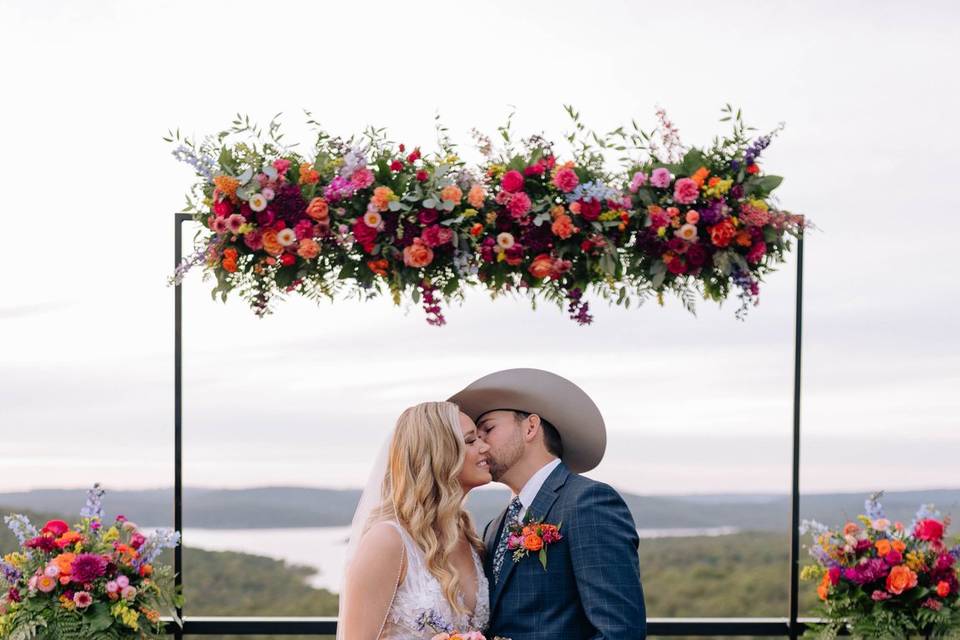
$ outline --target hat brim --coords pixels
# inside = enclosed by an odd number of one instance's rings
[[[510,409],[536,414],[550,422],[559,432],[563,447],[563,461],[573,472],[580,473],[594,469],[603,458],[606,446],[606,431],[602,415],[593,400],[577,385],[562,377],[544,370],[528,368],[517,368],[492,373],[475,381],[448,399],[475,421],[489,411]]]

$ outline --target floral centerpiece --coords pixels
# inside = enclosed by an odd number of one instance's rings
[[[819,580],[817,591],[821,603],[818,612],[826,621],[821,624],[814,624],[808,635],[823,638],[833,638],[842,630],[848,630],[852,636],[862,638],[903,638],[918,634],[940,638],[960,638],[960,591],[957,562],[960,557],[960,544],[949,548],[945,536],[950,521],[929,505],[922,506],[910,526],[887,519],[879,499],[883,492],[870,496],[865,503],[865,513],[836,531],[814,521],[804,521],[802,529],[811,531],[814,542],[808,549],[817,562],[802,569],[801,577],[806,580]]]
[[[172,588],[172,568],[156,563],[161,552],[178,544],[179,534],[168,529],[146,534],[121,514],[113,523],[104,522],[101,501],[103,490],[96,484],[90,492],[79,523],[72,527],[62,520],[50,520],[38,531],[23,514],[7,516],[4,520],[20,541],[20,549],[4,556],[0,564],[0,584],[5,585],[0,594],[0,638],[48,638],[52,640],[100,638],[167,638],[161,616],[165,613],[177,620],[175,609],[180,600]]]
[[[590,292],[616,304],[628,305],[673,292],[693,312],[697,295],[722,302],[735,288],[741,300],[738,318],[757,301],[760,280],[778,264],[804,226],[803,218],[782,210],[771,197],[782,178],[764,173],[758,158],[779,129],[756,139],[728,105],[724,120],[733,120],[733,133],[702,149],[684,147],[662,109],[655,132],[620,128],[602,136],[585,128],[572,108],[567,109],[574,121],[573,153],[565,158],[541,135],[514,142],[509,122],[499,130],[505,147],[496,149],[489,137],[473,131],[483,163],[472,167],[461,159],[443,127],[438,126],[439,151],[430,155],[387,140],[382,130],[369,130],[361,138],[335,138],[310,119],[318,134],[314,148],[304,155],[285,145],[275,119],[265,133],[239,115],[231,128],[198,144],[173,132],[167,139],[178,144],[173,155],[191,165],[200,179],[187,197],[187,208],[203,226],[196,251],[180,264],[170,282],[179,283],[189,268],[202,264],[215,279],[214,298],[237,290],[260,316],[270,312],[273,300],[292,291],[316,300],[341,294],[365,297],[387,294],[398,304],[406,298],[423,306],[430,324],[444,325],[440,301],[462,298],[466,286],[483,286],[494,296],[516,293],[562,305],[580,325],[593,321],[585,296]],[[611,153],[622,153],[620,170],[609,170],[606,163]]]

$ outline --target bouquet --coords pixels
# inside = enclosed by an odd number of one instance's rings
[[[809,635],[830,639],[845,628],[856,638],[904,638],[916,633],[936,637],[960,638],[960,602],[957,561],[960,557],[960,544],[949,548],[944,538],[951,519],[942,517],[931,505],[922,506],[910,526],[888,520],[879,501],[882,492],[870,496],[865,502],[866,514],[858,516],[857,522],[847,522],[841,530],[834,530],[814,521],[804,521],[802,529],[811,531],[815,543],[808,548],[817,563],[802,568],[801,579],[818,581],[819,613],[827,622],[813,625]]]
[[[318,135],[313,149],[304,155],[285,145],[275,119],[265,133],[239,115],[231,128],[198,144],[173,132],[166,140],[179,144],[173,154],[193,167],[199,179],[187,197],[187,208],[202,225],[195,252],[180,263],[170,281],[177,285],[189,269],[200,264],[217,280],[212,295],[223,299],[236,290],[260,316],[270,312],[273,301],[290,292],[318,300],[342,294],[365,298],[386,294],[398,305],[405,299],[423,305],[429,324],[445,324],[440,302],[461,299],[467,286],[483,286],[492,296],[520,294],[557,303],[580,325],[592,322],[586,293],[626,306],[674,292],[693,313],[697,295],[722,302],[736,288],[741,301],[738,318],[758,299],[760,280],[780,262],[805,224],[802,217],[783,211],[771,197],[782,178],[765,174],[758,159],[778,130],[755,138],[728,105],[725,120],[734,120],[733,133],[702,149],[682,147],[674,125],[659,110],[660,126],[652,133],[622,127],[603,135],[587,130],[571,107],[573,152],[565,158],[541,135],[514,142],[509,122],[499,130],[505,147],[496,149],[489,137],[473,132],[483,162],[473,167],[462,160],[442,127],[438,127],[439,152],[431,154],[387,140],[382,129],[370,129],[361,138],[335,138],[310,117]],[[608,155],[622,152],[620,169],[608,169]]]
[[[179,623],[175,610],[182,600],[172,589],[173,573],[171,568],[155,563],[161,551],[178,545],[179,533],[162,529],[146,536],[135,524],[120,514],[113,523],[104,523],[101,502],[103,491],[97,484],[90,491],[78,525],[70,526],[62,520],[50,520],[38,531],[23,514],[7,516],[4,520],[20,541],[19,551],[5,555],[0,563],[0,584],[5,584],[0,596],[0,638],[47,638],[51,640],[99,638],[167,638],[160,613],[170,615]]]

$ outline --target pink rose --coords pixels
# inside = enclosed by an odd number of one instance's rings
[[[291,161],[282,158],[274,161],[273,166],[279,174],[285,174],[291,165]]]
[[[244,242],[248,248],[253,251],[257,251],[263,248],[262,235],[260,231],[251,231],[243,236]]]
[[[520,191],[524,185],[524,178],[522,174],[515,170],[512,170],[505,173],[501,180],[501,188],[508,193],[514,193]]]
[[[530,211],[532,204],[528,195],[523,192],[518,192],[513,194],[510,200],[507,204],[507,208],[513,218],[517,219],[522,217]]]
[[[681,178],[675,183],[674,192],[674,201],[681,204],[690,204],[696,201],[699,190],[696,182],[689,178]]]
[[[358,169],[351,175],[351,184],[357,189],[365,189],[374,183],[374,173],[365,167],[362,168]]]
[[[647,181],[647,176],[642,172],[636,172],[633,176],[630,183],[629,189],[632,193],[636,193]]]
[[[313,236],[313,225],[311,221],[307,219],[304,219],[297,223],[293,229],[298,240],[302,240]]]
[[[571,191],[579,184],[579,178],[573,169],[569,168],[565,168],[558,171],[553,180],[554,185],[561,191],[566,193]]]
[[[653,170],[650,178],[650,182],[653,187],[660,188],[665,188],[669,186],[671,179],[670,173],[668,169],[662,167]]]

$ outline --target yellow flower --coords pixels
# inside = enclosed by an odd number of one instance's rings
[[[112,526],[103,534],[102,541],[105,542],[111,542],[119,539],[120,535],[119,531],[116,526]]]
[[[712,186],[704,187],[705,194],[709,197],[721,197],[729,191],[733,183],[733,179],[728,179],[724,180],[720,180]]]
[[[454,164],[458,162],[459,160],[458,156],[454,154],[449,154],[445,159],[445,163],[450,164]]]
[[[469,209],[464,210],[463,215],[464,218],[471,218],[477,215],[478,211],[477,210],[472,208],[467,208]]]
[[[657,235],[660,237],[665,237],[666,233],[666,227],[659,227],[657,231]]]
[[[919,572],[924,566],[924,561],[922,557],[919,553],[915,552],[909,552],[906,557],[906,564],[912,571]]]
[[[802,568],[800,576],[800,579],[806,581],[816,580],[821,578],[823,573],[823,568],[816,565],[807,565]]]
[[[749,200],[748,203],[752,207],[760,209],[765,212],[769,210],[768,204],[764,200],[754,198]]]
[[[13,552],[4,556],[4,561],[22,571],[26,568],[27,558],[24,554],[17,552]]]

